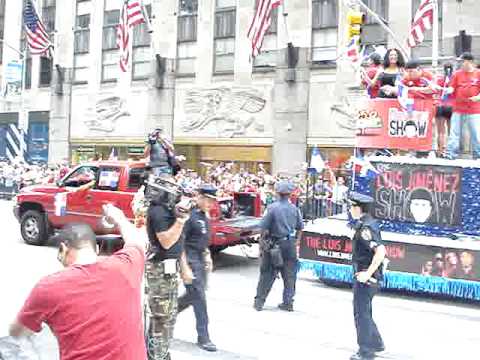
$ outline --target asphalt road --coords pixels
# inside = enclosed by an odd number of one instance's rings
[[[235,248],[220,254],[216,259],[216,271],[211,275],[208,297],[211,337],[220,349],[217,353],[207,353],[197,348],[193,311],[189,309],[178,317],[172,353],[173,360],[208,359],[238,360],[263,359],[267,360],[292,359],[319,359],[334,360],[347,359],[356,350],[355,333],[352,310],[351,290],[328,287],[318,281],[301,277],[297,284],[295,312],[286,314],[275,307],[281,300],[282,287],[279,279],[275,284],[264,311],[259,313],[252,308],[258,273],[257,249]],[[478,305],[395,294],[380,294],[374,301],[374,315],[388,349],[380,358],[401,360],[418,359],[478,359],[478,345],[480,341],[480,313]],[[35,282],[43,276],[59,269],[55,248],[27,246],[21,239],[18,225],[11,212],[11,206],[8,202],[0,201],[1,232],[0,255],[1,306],[0,311],[0,338],[7,335],[8,325],[12,321]],[[46,328],[30,342],[22,344],[38,355],[28,360],[58,360],[56,340]],[[6,339],[0,339],[0,353],[7,348],[16,348]]]

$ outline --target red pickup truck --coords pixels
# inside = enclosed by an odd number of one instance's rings
[[[113,230],[106,227],[103,221],[102,206],[109,203],[121,208],[128,217],[133,220],[133,213],[131,207],[131,201],[141,185],[145,174],[145,162],[102,161],[79,165],[54,185],[36,185],[23,188],[14,200],[14,212],[20,223],[22,237],[26,243],[34,245],[42,245],[46,243],[50,235],[67,224],[80,222],[89,224],[97,235],[117,235]],[[259,195],[255,193],[236,193],[231,197],[219,199],[211,211],[211,225],[212,233],[210,245],[213,251],[218,251],[230,246],[244,243],[248,244],[258,241],[260,234],[260,228],[261,204]]]

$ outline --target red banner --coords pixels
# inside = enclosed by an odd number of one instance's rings
[[[432,141],[434,108],[432,100],[415,99],[413,107],[413,111],[407,111],[402,108],[396,99],[371,99],[364,103],[364,108],[358,111],[356,118],[357,133],[356,136],[356,145],[358,148],[393,149],[405,150],[428,151],[432,150]]]

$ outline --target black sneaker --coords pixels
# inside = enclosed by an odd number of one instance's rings
[[[253,306],[256,311],[262,311],[263,309],[263,302],[261,302],[257,300],[255,300]]]
[[[198,347],[199,347],[204,350],[210,352],[216,352],[217,350],[217,349],[216,345],[211,342],[210,340],[205,340],[207,341],[200,341],[197,343]]]
[[[278,305],[278,308],[285,311],[291,312],[295,311],[293,309],[293,305],[291,304],[286,304],[282,303]]]
[[[357,352],[350,357],[350,360],[373,360],[375,357],[376,356],[372,353]]]

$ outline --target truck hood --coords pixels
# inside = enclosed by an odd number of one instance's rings
[[[38,193],[53,194],[63,192],[66,190],[62,189],[55,185],[33,185],[21,189],[20,194],[23,195],[31,193]]]
[[[227,219],[219,221],[218,225],[224,228],[230,228],[235,230],[246,231],[260,231],[261,227],[261,223],[262,219],[260,218],[249,216],[239,216],[232,219]]]

